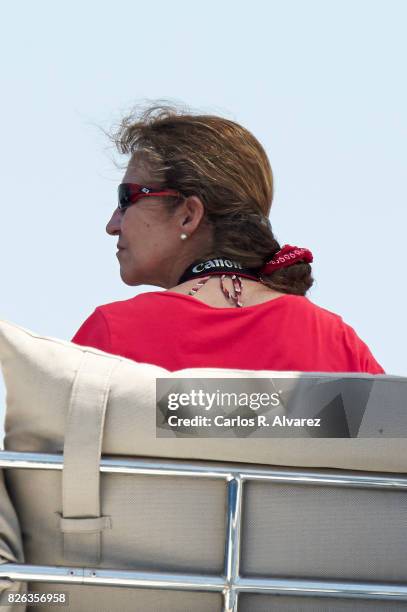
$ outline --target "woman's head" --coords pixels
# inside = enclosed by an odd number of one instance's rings
[[[153,188],[152,194],[141,198],[122,210],[116,208],[106,228],[109,234],[118,236],[118,256],[122,280],[129,285],[150,284],[169,288],[177,284],[178,278],[186,267],[196,258],[197,254],[204,251],[211,238],[210,229],[204,221],[204,206],[196,196],[163,197],[152,195],[157,191],[163,191],[162,186],[154,177],[149,165],[145,163],[143,155],[136,152],[132,157],[125,172],[122,185],[142,196],[142,188]],[[188,237],[187,242],[181,239]]]
[[[164,106],[154,106],[139,114],[134,113],[123,120],[113,139],[120,153],[130,154],[130,162],[123,182],[136,182],[159,188],[175,189],[184,197],[146,198],[129,208],[122,220],[122,233],[126,233],[126,218],[129,226],[132,217],[140,217],[146,224],[138,229],[148,243],[151,229],[154,245],[147,246],[143,266],[149,261],[149,274],[158,264],[159,255],[181,262],[187,266],[197,259],[223,256],[235,260],[248,267],[259,267],[280,249],[267,221],[273,197],[273,176],[269,161],[261,144],[247,129],[232,121],[213,115],[195,115]],[[291,293],[304,293],[313,281],[305,278],[310,272],[309,264],[298,264],[274,274],[279,290]],[[297,268],[294,277],[305,276],[303,286],[298,278],[288,291],[284,278],[293,275],[293,268]],[[137,274],[126,274],[134,280],[128,284],[157,284],[144,279],[135,282]],[[133,208],[152,212],[151,221]],[[180,232],[188,234],[188,240],[180,241]],[[119,233],[117,217],[114,232],[110,226],[110,233]],[[275,289],[270,277],[265,281]],[[155,256],[151,262],[152,250]],[[192,215],[192,225],[188,225]]]

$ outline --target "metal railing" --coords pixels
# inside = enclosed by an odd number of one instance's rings
[[[131,459],[118,459],[102,457],[99,470],[104,473],[111,473],[220,479],[225,481],[227,488],[227,506],[224,575],[143,572],[83,567],[40,566],[17,564],[0,564],[0,578],[16,581],[125,587],[215,592],[223,593],[223,612],[237,612],[239,593],[256,593],[280,595],[407,601],[407,584],[370,582],[260,577],[240,577],[240,551],[242,527],[242,512],[244,484],[248,481],[263,481],[302,485],[367,488],[374,489],[407,490],[407,479],[404,475],[327,470],[283,468],[273,469],[239,464]],[[63,470],[63,456],[59,455],[0,451],[0,468],[56,470]]]

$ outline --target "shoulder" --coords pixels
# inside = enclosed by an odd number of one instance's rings
[[[385,373],[383,368],[375,359],[366,343],[361,339],[353,327],[344,321],[341,316],[329,310],[315,304],[305,297],[299,296],[293,296],[289,302],[294,309],[304,325],[302,327],[306,326],[313,332],[315,339],[319,336],[323,340],[323,344],[330,346],[332,350],[337,350],[340,346],[347,356],[349,364],[349,371],[353,371],[368,372],[374,374],[380,374]],[[313,323],[307,326],[308,321]]]
[[[111,317],[128,315],[134,315],[136,312],[148,314],[152,310],[150,309],[161,308],[164,304],[168,306],[170,300],[166,299],[167,293],[166,291],[156,291],[152,292],[146,292],[125,300],[121,300],[108,303],[99,306],[94,310],[104,317],[106,321],[110,321]]]
[[[291,294],[287,294],[284,306],[293,311],[301,312],[305,315],[311,316],[327,322],[346,325],[343,321],[342,317],[336,313],[320,306],[311,301],[308,297],[295,295]]]
[[[340,333],[344,337],[356,342],[360,340],[352,326],[345,322],[342,316],[328,309],[314,303],[306,297],[298,296],[292,296],[296,304],[296,308],[301,309],[305,315],[307,313],[313,318],[318,321],[318,324],[329,327]]]
[[[335,331],[335,338],[340,339],[343,349],[347,353],[349,361],[352,365],[352,371],[367,372],[373,374],[384,374],[385,372],[381,365],[377,362],[367,344],[361,338],[352,326],[345,322],[342,317],[328,310],[314,305],[321,317],[325,317],[327,321],[333,322],[332,327]]]
[[[96,307],[95,309],[82,324],[72,339],[75,343],[94,347],[108,352],[112,345],[112,335],[117,329],[120,326],[127,321],[131,320],[132,327],[138,326],[143,319],[143,315],[151,315],[151,305],[156,302],[155,296],[157,292],[150,292],[128,299],[104,304]]]
[[[316,334],[332,340],[343,340],[354,341],[359,340],[353,328],[343,320],[342,316],[328,309],[318,305],[313,302],[308,298],[304,296],[289,295],[289,298],[284,305],[288,312],[289,319],[295,319],[301,326],[303,330],[307,329],[309,333]]]

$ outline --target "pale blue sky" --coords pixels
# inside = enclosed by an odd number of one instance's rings
[[[268,151],[275,177],[275,199],[270,217],[279,242],[307,246],[313,251],[316,283],[309,296],[316,303],[343,316],[369,346],[388,373],[406,375],[405,350],[406,341],[405,318],[406,294],[404,265],[407,191],[406,180],[407,97],[405,76],[407,3],[402,0],[251,0],[233,0],[196,2],[156,0],[152,3],[122,1],[23,1],[1,4],[2,95],[0,99],[2,143],[0,164],[3,231],[0,247],[2,287],[0,317],[47,335],[69,339],[95,306],[152,288],[133,288],[122,285],[115,256],[115,241],[103,232],[114,204],[120,175],[112,163],[110,145],[96,125],[108,128],[135,103],[163,98],[234,119],[252,130]]]

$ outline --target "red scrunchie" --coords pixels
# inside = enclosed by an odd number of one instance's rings
[[[310,250],[307,249],[289,245],[284,245],[273,257],[270,261],[263,265],[259,272],[268,276],[277,270],[291,265],[300,260],[309,263],[313,261],[313,256]]]

